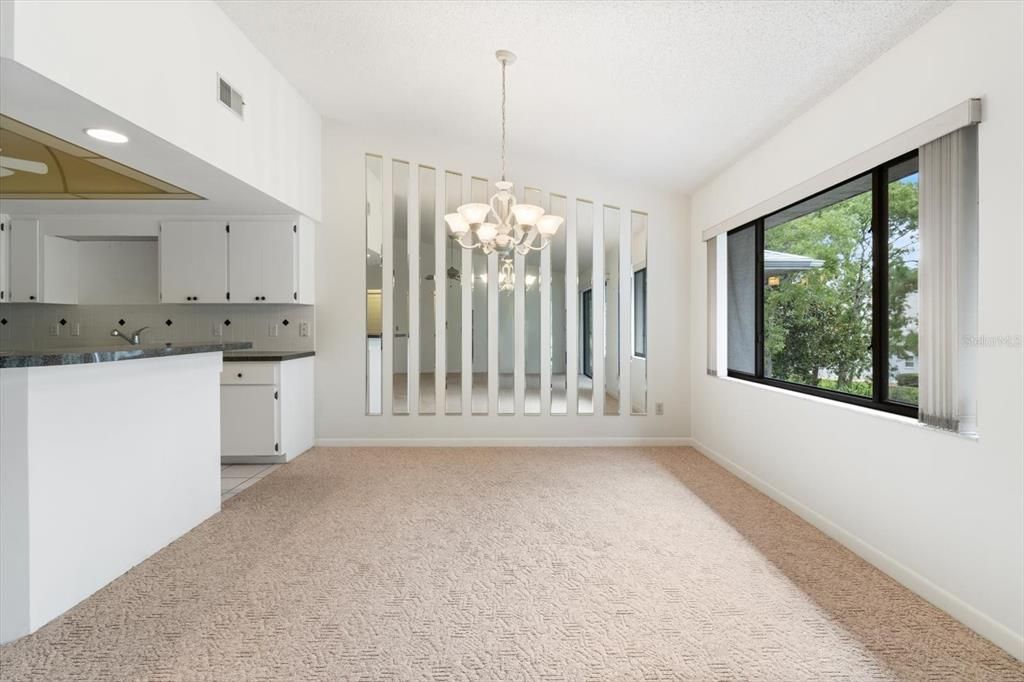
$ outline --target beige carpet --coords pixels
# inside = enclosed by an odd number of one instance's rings
[[[317,450],[280,469],[226,503],[221,513],[32,636],[0,649],[0,676],[5,680],[489,680],[726,679],[795,681],[848,679],[1021,680],[1024,666],[690,449],[663,449]]]

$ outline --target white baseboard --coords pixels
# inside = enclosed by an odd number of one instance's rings
[[[811,524],[852,551],[895,580],[1020,660],[1024,660],[1024,636],[1011,630],[918,573],[760,478],[722,455],[694,439],[690,439],[692,447],[766,495],[786,507]]]
[[[686,437],[594,437],[586,438],[530,437],[508,438],[462,438],[318,438],[315,444],[319,447],[643,447],[690,446],[694,445],[693,439]]]

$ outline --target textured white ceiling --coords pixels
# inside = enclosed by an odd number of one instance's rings
[[[847,79],[945,7],[947,2],[892,1],[664,2],[333,2],[224,0],[220,6],[323,115],[360,129],[399,130],[472,144],[498,145],[499,68],[492,54],[499,48],[513,49],[520,57],[510,72],[510,120],[513,166],[517,155],[576,164],[666,189],[690,191]]]

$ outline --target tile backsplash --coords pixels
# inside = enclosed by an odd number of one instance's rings
[[[7,303],[0,305],[0,348],[34,350],[57,347],[118,345],[125,342],[110,336],[114,328],[130,333],[142,327],[149,327],[142,335],[143,343],[206,341],[250,341],[256,350],[313,350],[315,335],[315,306],[302,305],[246,304],[72,305]]]

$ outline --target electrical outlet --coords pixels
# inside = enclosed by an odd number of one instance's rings
[[[299,337],[308,337],[310,332],[309,326],[309,322],[300,322],[299,329]]]
[[[214,323],[212,326],[212,332],[213,336],[218,337],[223,337],[223,327],[222,323]]]
[[[661,402],[657,402],[655,405],[655,412],[657,416],[664,416],[664,404]]]
[[[268,330],[268,335],[271,337],[277,337],[279,334],[279,330],[278,325],[275,323],[269,325]]]
[[[71,324],[71,330],[70,335],[73,337],[77,337],[81,335],[81,328],[79,322],[75,322]]]
[[[60,336],[60,324],[56,322],[50,324],[49,329],[49,336]]]

